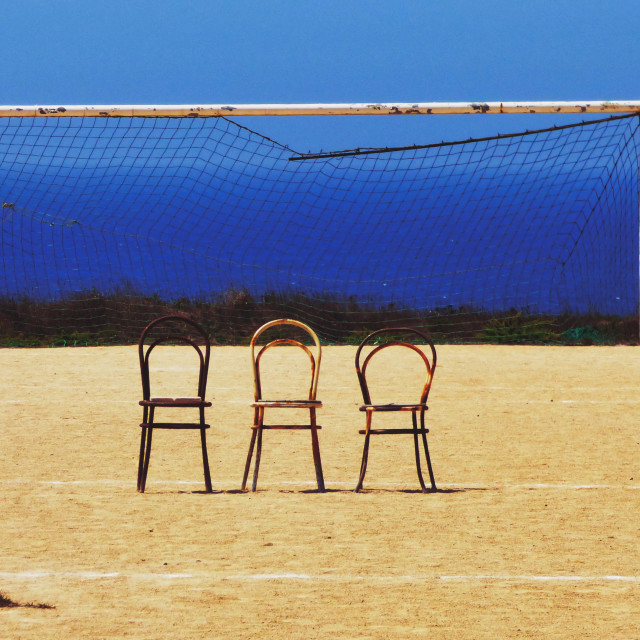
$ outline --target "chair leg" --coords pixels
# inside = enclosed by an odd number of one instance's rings
[[[254,420],[250,445],[246,462],[245,467],[241,489],[242,491],[246,490],[246,485],[251,465],[252,458],[257,435],[257,427],[263,423],[263,409],[257,406],[254,410]]]
[[[146,443],[147,427],[141,427],[141,436],[139,458],[138,470],[137,481],[137,490],[141,492],[141,487],[143,471],[143,467],[146,447]]]
[[[146,451],[147,429],[146,427],[141,427],[141,437],[138,468],[137,489],[139,491],[141,490],[142,482],[144,460]],[[146,405],[143,409],[142,423],[147,425],[149,418],[149,409]]]
[[[206,493],[212,493],[212,487],[208,457],[206,442],[206,431],[203,427],[200,430],[204,472],[205,483]]]
[[[147,439],[145,455],[144,464],[142,474],[140,490],[141,493],[144,493],[145,489],[148,471],[149,465],[153,431],[153,427],[149,426],[147,429]]]
[[[432,465],[429,452],[425,430],[424,410],[421,413],[421,419],[422,439],[430,478],[431,486],[431,491],[437,491]]]
[[[416,465],[417,472],[420,485],[423,492],[427,492],[427,490],[422,474],[420,459],[420,453],[419,446],[417,421],[416,412],[412,411],[413,434],[415,455]]]
[[[242,483],[241,490],[245,490],[252,459],[254,447],[256,439],[257,433],[257,429],[252,429],[252,433],[249,450],[246,462],[245,467]]]
[[[315,407],[310,408],[311,436],[312,438],[312,446],[315,469],[317,481],[318,489],[321,492],[325,492],[325,488],[322,467],[317,431]]]
[[[355,492],[359,492],[362,488],[364,479],[366,473],[368,458],[370,435],[370,431],[372,418],[372,414],[368,411],[366,414],[366,431],[361,466],[359,478],[358,483],[355,489]]]
[[[257,489],[257,484],[262,447],[263,430],[262,421],[258,428],[256,429],[257,433],[257,440],[256,455],[253,478],[252,485],[252,490],[254,493]]]

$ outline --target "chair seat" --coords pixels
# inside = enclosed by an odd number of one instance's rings
[[[156,422],[150,423],[146,422],[139,425],[142,428],[165,429],[199,429],[203,428],[206,429],[211,428],[209,424],[192,423],[178,422]]]
[[[312,425],[300,424],[287,424],[267,425],[263,424],[261,427],[258,425],[253,425],[252,428],[253,430],[261,428],[266,430],[270,429],[295,430],[309,430],[313,428]],[[319,425],[315,425],[315,428],[319,430],[323,427]]]
[[[423,428],[414,429],[410,428],[384,428],[382,429],[370,429],[369,432],[371,435],[388,434],[414,434],[429,433],[429,429]],[[359,430],[359,434],[365,435],[368,432],[365,430]]]
[[[256,407],[285,408],[318,408],[322,406],[322,401],[298,400],[260,400],[251,404],[251,407],[258,408]]]
[[[359,407],[359,411],[378,411],[382,412],[405,411],[414,411],[427,410],[428,408],[426,404],[407,404],[387,403],[389,404],[375,405],[366,404]]]
[[[198,397],[182,397],[178,398],[159,397],[148,400],[143,400],[139,402],[139,405],[152,407],[209,407],[213,405],[210,401],[205,401]]]

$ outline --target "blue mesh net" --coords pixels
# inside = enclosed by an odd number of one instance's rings
[[[224,118],[43,118],[0,119],[0,231],[2,242],[0,333],[43,335],[104,332],[105,339],[128,340],[165,307],[201,308],[200,315],[215,330],[237,335],[275,316],[287,315],[308,322],[328,340],[391,322],[426,326],[457,339],[474,338],[478,330],[467,327],[470,317],[494,318],[506,314],[565,316],[587,314],[634,316],[638,308],[638,117],[623,117],[513,136],[429,146],[305,156]]]

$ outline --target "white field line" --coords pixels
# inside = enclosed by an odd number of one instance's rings
[[[429,582],[547,582],[611,582],[640,584],[640,575],[581,575],[489,574],[430,575],[426,574],[392,575],[342,574],[334,573],[319,574],[289,573],[232,574],[226,575],[218,572],[208,573],[147,573],[84,571],[42,571],[0,572],[0,580],[11,580],[34,581],[46,579],[97,580],[122,579],[155,581],[168,580],[205,580],[243,582],[290,581],[311,582],[356,583],[387,583],[410,584]]]
[[[612,484],[525,483],[513,484],[499,484],[472,482],[466,483],[438,483],[439,489],[498,490],[508,489],[525,490],[543,489],[560,490],[600,490],[604,489],[613,490],[640,490],[640,485]],[[101,479],[77,480],[46,480],[10,479],[0,480],[0,485],[28,485],[51,486],[92,486],[101,485],[105,486],[130,487],[135,484],[135,478],[127,480],[109,479]],[[297,481],[278,481],[263,485],[262,490],[274,489],[278,487],[303,486],[316,487],[316,481],[295,480]],[[152,484],[156,486],[203,486],[203,480],[154,480]],[[367,489],[378,490],[395,489],[399,486],[408,490],[416,488],[405,483],[395,482],[386,482],[382,484],[365,486],[365,494]],[[236,488],[240,481],[231,479],[219,480],[214,479],[214,489],[219,491],[229,487]],[[354,489],[355,482],[324,482],[327,487],[342,489]]]
[[[617,407],[640,404],[640,399],[616,400],[541,400],[537,399],[525,400],[520,400],[516,398],[512,398],[509,402],[516,405],[523,405],[542,404],[546,405],[557,404],[574,404],[579,406],[594,405],[616,405]],[[214,398],[208,398],[218,407],[225,405],[241,405],[247,407],[251,405],[252,400],[217,400]],[[109,400],[109,404],[126,404],[136,408],[138,407],[138,400]],[[23,405],[28,404],[32,404],[32,400],[3,400],[0,404]]]
[[[640,403],[640,399],[636,398],[619,399],[580,399],[576,400],[572,399],[558,399],[554,398],[553,402],[584,404],[614,404],[618,405],[635,404]],[[214,396],[207,398],[216,404],[243,404],[249,407],[254,400],[248,399],[219,399]],[[527,399],[512,397],[512,403],[529,404],[535,403],[542,404],[552,403],[550,399],[531,398]],[[127,404],[138,407],[139,398],[127,400],[118,399],[108,400],[112,404]],[[21,399],[14,399],[1,400],[2,404],[16,404],[33,403],[33,398]],[[514,390],[510,389],[511,393]],[[550,394],[553,391],[549,390]]]

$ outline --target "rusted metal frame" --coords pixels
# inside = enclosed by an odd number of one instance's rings
[[[150,353],[155,347],[166,342],[177,341],[192,346],[198,354],[200,362],[200,371],[198,383],[198,395],[204,400],[206,393],[207,376],[210,360],[210,343],[207,335],[198,324],[189,318],[182,316],[162,316],[149,323],[142,333],[138,347],[141,370],[145,370],[143,362],[146,367],[147,377],[146,375],[147,385],[145,389],[145,377],[143,372],[143,398],[146,400],[150,399],[149,362]],[[144,339],[159,324],[167,323],[169,322],[179,322],[191,326],[202,338],[205,344],[205,352],[204,357],[199,346],[191,339],[180,334],[170,334],[156,340],[145,346]],[[146,358],[144,355],[146,347]]]
[[[172,105],[0,105],[0,117],[173,117],[266,116],[353,115],[438,115],[461,114],[517,114],[540,113],[640,113],[640,100],[589,101],[575,101],[485,102],[424,102],[289,104],[235,104]]]
[[[437,491],[433,469],[428,446],[427,442],[427,438],[426,434],[429,430],[425,428],[425,414],[426,408],[420,411],[420,431],[426,458],[427,464],[431,485],[431,491]]]
[[[210,428],[208,424],[201,425],[199,421],[190,423],[184,422],[177,423],[173,422],[156,422],[154,421],[152,425],[154,429],[173,430],[191,430],[200,429],[202,425],[206,429]]]
[[[437,354],[432,341],[424,333],[411,328],[385,328],[372,333],[364,339],[357,350],[355,360],[356,370],[365,403],[359,410],[366,412],[366,427],[364,431],[365,439],[359,479],[355,491],[361,491],[366,472],[370,442],[370,435],[375,434],[396,434],[409,433],[413,434],[417,474],[423,493],[428,491],[424,482],[421,466],[418,434],[421,436],[430,478],[432,491],[436,490],[435,480],[427,443],[425,422],[426,402],[430,389],[437,361]],[[372,357],[381,350],[393,346],[408,347],[420,355],[427,370],[427,379],[421,395],[421,402],[417,405],[372,405],[366,377],[366,369]],[[371,340],[381,333],[392,333],[407,332],[420,336],[431,349],[432,358],[431,363],[425,353],[418,346],[402,341],[392,341],[375,347],[367,356],[361,365],[361,354],[364,347],[370,344]],[[371,430],[373,412],[378,411],[412,411],[412,429],[391,429]],[[420,428],[418,428],[417,416],[420,412]]]
[[[264,407],[257,407],[254,417],[254,421],[257,426],[252,435],[249,452],[245,468],[245,472],[242,486],[242,490],[245,490],[247,478],[250,466],[254,445],[257,439],[256,455],[253,478],[252,479],[252,490],[254,493],[257,489],[257,483],[261,458],[262,446],[264,411]]]
[[[248,476],[250,469],[254,446],[256,450],[256,454],[252,484],[252,491],[256,492],[262,449],[262,443],[264,430],[276,429],[291,430],[311,430],[312,450],[317,483],[319,492],[325,492],[325,487],[317,431],[322,428],[317,424],[316,413],[316,406],[308,407],[310,412],[310,425],[264,425],[264,406],[255,407],[254,422],[248,455],[246,461],[241,490],[245,490]]]
[[[422,474],[420,459],[420,455],[418,435],[418,430],[416,412],[413,410],[412,414],[413,435],[415,455],[417,473],[420,485],[423,492],[426,492],[426,486]]]
[[[426,408],[420,409],[420,428],[418,428],[417,417],[417,411],[412,412],[413,433],[417,474],[423,492],[437,491],[434,475],[430,458],[426,434],[429,431],[425,427],[424,417]],[[418,434],[422,435],[421,436],[429,473],[431,485],[431,489],[427,489],[424,480],[421,467]]]
[[[316,361],[311,351],[302,343],[296,340],[288,338],[281,338],[272,341],[262,347],[255,359],[255,373],[256,381],[255,386],[256,392],[260,394],[254,399],[257,401],[262,399],[260,379],[260,361],[265,351],[273,346],[282,345],[288,345],[300,347],[309,357],[311,365],[311,382],[309,392],[309,401],[314,400],[313,394],[314,390],[314,385],[316,366]]]
[[[366,416],[365,439],[359,477],[355,492],[359,492],[363,487],[363,483],[367,467],[371,430],[372,412],[367,412]]]
[[[255,351],[255,346],[259,337],[263,332],[272,327],[282,325],[290,325],[299,327],[308,333],[312,338],[316,347],[315,360],[315,372],[312,384],[312,393],[309,398],[313,401],[316,397],[320,366],[322,354],[321,345],[318,337],[313,330],[302,322],[286,318],[269,321],[259,328],[254,334],[250,343],[250,353],[254,375],[254,396],[256,400],[260,398],[259,387],[259,380],[257,377]]]
[[[144,434],[146,431],[146,443],[144,449],[144,460],[142,466],[141,476],[139,480],[139,491],[144,494],[149,465],[153,431],[154,408],[152,405],[149,410],[147,426],[142,428]]]
[[[294,424],[296,425],[287,424],[263,425],[260,427],[266,430],[308,430],[312,428],[312,424]],[[318,425],[316,428],[321,429],[322,427]],[[258,428],[256,427],[252,427],[253,429]]]
[[[147,478],[150,460],[151,444],[152,443],[153,427],[149,426],[147,429],[146,447],[145,451],[143,468],[139,491],[144,494]]]
[[[149,400],[143,400],[139,402],[139,406],[150,406],[152,405],[158,408],[196,408],[203,406],[207,407],[212,406],[212,402],[205,401],[198,397],[181,397],[177,398],[161,397],[156,397]]]
[[[262,451],[263,429],[259,428],[257,432],[257,443],[255,464],[254,468],[254,472],[252,482],[252,490],[253,492],[257,491],[257,484]]]
[[[417,473],[420,485],[423,492],[437,491],[433,470],[428,447],[426,435],[428,431],[425,426],[425,422],[424,418],[427,407],[412,410],[412,429],[403,430],[397,430],[393,429],[376,431],[371,429],[373,411],[367,411],[367,424],[364,432],[365,436],[365,440],[358,483],[354,492],[358,492],[362,489],[367,467],[370,442],[370,436],[373,434],[411,433],[413,435],[416,466]],[[424,480],[421,467],[418,434],[421,436],[431,484],[431,489],[427,489]],[[417,413],[420,413],[420,426],[418,429],[417,417]]]
[[[356,352],[355,361],[356,372],[363,396],[364,404],[370,405],[372,404],[365,375],[366,365],[373,354],[380,349],[389,346],[396,345],[409,346],[411,343],[401,342],[393,342],[378,346],[369,354],[365,361],[364,365],[360,365],[361,354],[364,348],[369,345],[371,340],[381,334],[390,332],[401,333],[407,332],[418,336],[424,340],[431,350],[431,362],[430,364],[423,351],[414,346],[412,346],[423,359],[427,367],[429,374],[428,386],[430,387],[437,363],[437,355],[434,344],[427,335],[422,332],[410,327],[401,327],[397,328],[384,328],[373,332],[364,339],[359,346]],[[428,395],[428,388],[427,393],[422,401],[425,402]]]
[[[321,346],[318,338],[311,328],[301,322],[289,319],[279,319],[267,323],[258,329],[254,334],[250,343],[250,350],[251,360],[254,377],[254,421],[251,440],[244,471],[241,490],[245,490],[255,447],[255,458],[252,491],[256,491],[261,457],[263,433],[265,429],[275,428],[290,429],[310,429],[312,438],[312,448],[317,482],[319,491],[325,491],[317,432],[319,428],[316,421],[316,410],[321,404],[316,398],[321,356]],[[260,360],[265,351],[273,346],[286,344],[301,347],[307,354],[311,363],[311,383],[309,393],[309,402],[311,406],[302,401],[269,401],[269,406],[261,399]],[[281,325],[292,325],[303,329],[311,336],[314,341],[316,349],[316,357],[308,347],[297,340],[289,338],[276,339],[264,345],[256,355],[255,350],[258,339],[263,332],[272,327]],[[271,408],[308,408],[310,412],[310,425],[264,425],[264,413],[267,406]]]
[[[410,343],[398,341],[394,341],[376,346],[367,356],[364,361],[362,367],[362,376],[366,385],[366,369],[369,362],[374,355],[387,347],[398,346],[409,348],[417,353],[422,359],[427,370],[427,379],[422,391],[420,403],[424,403],[426,401],[431,383],[432,377],[432,369],[426,354],[419,348],[417,346]]]
[[[205,421],[204,406],[199,407],[200,426],[201,448],[202,449],[203,465],[205,481],[205,488],[207,493],[212,493],[212,484],[211,480],[208,455],[206,441],[206,431],[207,427]]]
[[[318,438],[317,433],[318,429],[316,421],[316,408],[311,406],[310,410],[312,449],[318,490],[321,492],[325,492],[325,487]]]
[[[262,407],[254,407],[254,425],[252,429],[252,433],[249,450],[245,466],[241,490],[246,490],[246,484],[250,468],[254,448],[256,440],[257,433],[260,427],[260,421],[259,412]]]
[[[206,429],[210,428],[205,422],[204,409],[212,404],[205,401],[207,377],[210,358],[210,342],[204,330],[195,322],[182,316],[164,316],[151,322],[143,331],[138,345],[144,400],[139,403],[143,406],[143,416],[138,473],[138,491],[144,492],[148,473],[153,431],[154,427],[170,429],[198,429],[200,433],[206,491],[210,493],[212,489],[206,441]],[[161,399],[157,402],[151,401],[149,356],[155,347],[168,342],[178,342],[191,346],[197,352],[199,359],[199,368],[198,385],[199,403],[180,402],[181,399]],[[175,333],[171,333],[155,340],[145,347],[145,338],[160,323],[178,322],[190,326],[200,334],[205,344],[205,355],[198,345],[188,337]],[[156,405],[171,408],[199,407],[199,423],[172,422],[168,423],[154,423],[154,414]]]
[[[197,344],[193,341],[185,337],[176,335],[170,335],[163,338],[156,340],[148,346],[144,359],[145,365],[147,388],[148,395],[145,399],[150,400],[150,384],[149,361],[152,350],[157,346],[170,342],[181,342],[186,345],[189,345],[195,349],[199,357],[200,369],[199,367],[198,390],[198,395],[203,401],[204,399],[206,384],[206,380],[205,357]],[[143,387],[144,390],[144,382]]]
[[[141,429],[141,435],[138,470],[137,485],[137,490],[144,492],[144,489],[142,485],[143,469],[143,463],[146,451],[147,427],[142,426]],[[149,407],[144,405],[143,410],[143,424],[148,424],[148,417]]]
[[[316,407],[318,408],[322,406],[322,402],[317,400],[310,401],[306,400],[281,400],[277,401],[271,400],[259,400],[250,406],[262,406],[266,408],[305,408]]]
[[[407,404],[399,404],[389,403],[382,405],[363,405],[358,409],[361,411],[390,412],[406,412],[418,410],[423,406],[427,409],[428,408],[425,403]]]

